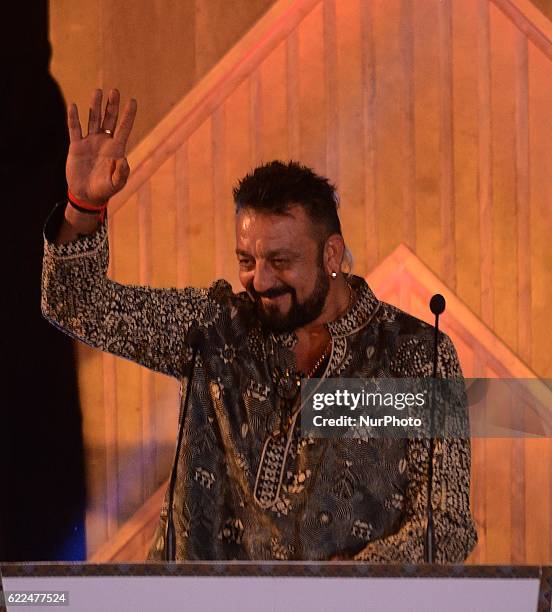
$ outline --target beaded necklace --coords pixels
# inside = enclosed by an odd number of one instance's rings
[[[332,339],[330,338],[323,351],[314,365],[305,376],[307,378],[311,378],[316,372],[328,355],[331,349],[332,345]]]
[[[331,352],[333,341],[331,337],[316,362],[309,371],[309,372],[303,375],[299,372],[297,372],[298,376],[297,381],[297,390],[299,390],[300,384],[300,377],[307,378],[311,378],[315,375],[317,371],[328,357]],[[282,434],[287,434],[294,417],[291,405],[281,415],[278,423],[272,433],[272,438]],[[348,311],[354,301],[354,295],[351,287],[348,282],[347,285],[349,292],[349,299],[346,311]]]
[[[324,349],[317,360],[314,365],[305,376],[305,378],[311,378],[316,373],[318,369],[327,357],[331,350],[333,342],[331,336]],[[354,300],[353,291],[350,284],[347,283],[349,294],[348,304],[346,310],[347,311],[349,310]]]

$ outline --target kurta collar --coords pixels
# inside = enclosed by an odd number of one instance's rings
[[[378,309],[380,303],[365,280],[361,277],[353,275],[349,275],[347,281],[356,292],[357,298],[347,311],[335,320],[326,324],[326,326],[332,338],[345,337],[357,332],[368,324]],[[271,337],[278,343],[289,349],[293,348],[298,339],[294,332],[285,332],[277,334],[271,333]]]

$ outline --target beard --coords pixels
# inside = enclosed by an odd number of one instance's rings
[[[255,303],[256,313],[263,326],[275,333],[289,332],[306,325],[317,319],[322,313],[329,290],[329,280],[320,264],[317,268],[317,274],[314,289],[304,302],[299,303],[295,289],[287,284],[283,284],[263,292],[258,292],[254,289],[252,280],[245,288],[253,298]],[[261,298],[275,298],[289,293],[291,300],[291,305],[287,314],[282,314],[276,305],[263,305]]]

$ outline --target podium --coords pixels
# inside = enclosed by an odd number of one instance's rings
[[[193,562],[130,564],[49,563],[0,563],[3,593],[7,610],[42,611],[45,607],[59,607],[61,611],[168,612],[176,611],[207,612],[333,612],[380,611],[461,612],[474,611],[551,612],[552,592],[552,566],[451,566],[429,565],[377,565],[351,561],[329,562],[255,562],[241,561],[209,562]],[[64,593],[63,601],[57,596],[57,603],[46,603],[45,593]]]

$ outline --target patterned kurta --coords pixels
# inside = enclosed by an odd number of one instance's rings
[[[206,288],[163,289],[118,284],[106,277],[109,256],[106,225],[91,235],[57,247],[51,241],[61,221],[63,207],[57,207],[46,227],[42,303],[43,314],[64,332],[92,346],[181,380],[183,403],[191,367],[191,336],[198,348],[177,468],[173,505],[177,559],[230,560],[326,560],[334,556],[381,563],[423,563],[427,496],[428,440],[416,439],[324,439],[300,436],[299,387],[293,347],[298,338],[292,333],[275,335],[264,330],[255,316],[253,303],[245,292],[235,294],[224,279]],[[358,297],[345,314],[327,325],[333,343],[323,377],[427,377],[432,375],[433,327],[377,299],[362,277],[348,277]],[[463,562],[478,540],[469,507],[470,471],[470,440],[446,438],[437,443],[434,458],[433,507],[437,562]],[[440,334],[438,369],[440,377],[462,377],[455,349],[446,334]],[[168,491],[148,559],[164,560]]]

